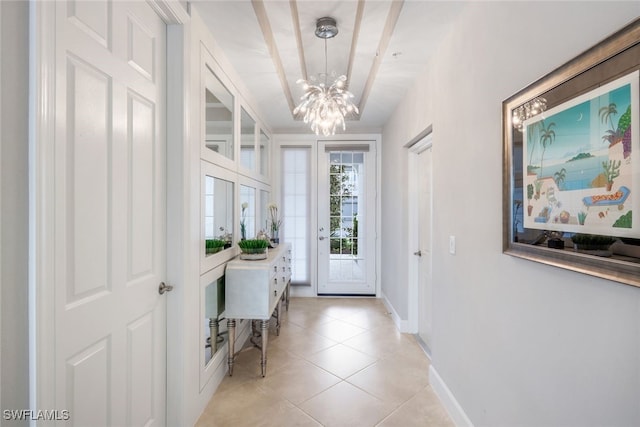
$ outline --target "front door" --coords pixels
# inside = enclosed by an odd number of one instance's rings
[[[53,258],[55,306],[53,378],[55,393],[55,407],[68,410],[70,424],[80,426],[161,426],[165,424],[166,376],[166,297],[158,294],[159,283],[165,280],[166,247],[165,228],[165,76],[166,26],[146,1],[58,1],[55,6],[56,26],[55,56],[56,60],[54,179],[53,189],[55,202],[54,237],[55,252],[44,255]]]
[[[376,167],[374,142],[352,143],[353,142],[320,141],[318,147],[318,295],[376,295],[375,270],[376,216],[376,194],[375,187]]]

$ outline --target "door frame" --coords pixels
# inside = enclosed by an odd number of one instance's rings
[[[375,160],[376,170],[375,184],[376,188],[376,201],[375,205],[376,219],[375,237],[376,241],[375,256],[375,296],[380,298],[381,292],[381,243],[378,237],[381,236],[381,213],[382,209],[381,198],[381,170],[382,165],[381,158],[381,134],[364,134],[343,134],[320,138],[314,134],[286,134],[274,135],[273,141],[272,168],[276,172],[272,174],[272,199],[282,202],[281,151],[283,147],[291,147],[310,148],[310,171],[311,175],[309,241],[313,243],[309,255],[310,265],[310,276],[311,286],[292,286],[291,291],[293,297],[318,297],[317,268],[317,247],[318,231],[317,202],[318,196],[317,191],[318,159],[317,146],[320,139],[324,141],[347,141],[352,144],[364,141],[372,142],[375,146],[376,152]]]
[[[28,166],[29,186],[29,237],[28,241],[29,263],[28,267],[29,345],[29,405],[31,409],[44,408],[55,408],[55,292],[53,287],[55,272],[53,257],[48,255],[54,253],[55,208],[54,191],[54,168],[56,57],[56,2],[35,1],[30,3],[29,32],[29,154]],[[149,0],[149,4],[166,25],[183,25],[191,19],[178,0]],[[177,303],[170,306],[167,300],[167,326],[173,319],[182,317],[184,310]],[[182,126],[182,116],[176,117],[167,105],[167,127]],[[167,202],[181,193],[181,189],[173,189],[167,186]],[[167,372],[177,372],[184,375],[177,364],[169,365],[170,357],[167,353]],[[167,277],[175,276],[175,268],[167,263]],[[169,219],[173,217],[169,211],[172,204],[167,203],[167,228],[171,226]],[[167,336],[167,350],[174,348],[168,341],[171,335]],[[167,151],[171,141],[167,132]],[[167,76],[167,90],[172,87]],[[167,56],[167,69],[171,62]],[[167,168],[171,159],[167,157]],[[166,403],[167,412],[171,411]]]
[[[419,259],[414,254],[419,244],[419,240],[417,231],[419,225],[418,204],[415,198],[409,197],[407,213],[408,215],[408,245],[407,249],[408,271],[408,329],[406,332],[414,334],[418,333],[419,321],[419,286],[418,282],[419,272]],[[408,181],[407,186],[409,195],[414,194],[418,191],[417,184],[414,178],[417,172],[418,164],[418,155],[433,146],[432,135],[432,129],[430,126],[405,146],[408,148]]]

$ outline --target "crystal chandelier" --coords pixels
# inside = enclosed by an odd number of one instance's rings
[[[324,39],[325,47],[325,65],[324,82],[314,84],[302,78],[296,82],[302,85],[304,92],[300,103],[293,111],[294,115],[301,114],[305,124],[310,124],[310,128],[317,136],[321,133],[325,136],[334,135],[336,128],[340,126],[345,131],[345,116],[352,113],[359,114],[359,110],[352,100],[354,97],[352,93],[345,89],[347,79],[345,75],[341,75],[329,86],[327,82],[327,39],[335,36],[338,32],[335,19],[328,17],[317,19],[315,35],[320,38]]]
[[[537,97],[533,99],[514,109],[512,113],[512,121],[513,127],[519,131],[522,131],[524,125],[524,121],[545,111],[547,106],[547,102],[545,98],[541,97]]]

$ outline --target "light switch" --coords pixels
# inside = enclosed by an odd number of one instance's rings
[[[455,255],[456,251],[456,245],[455,236],[449,236],[449,250],[450,254]]]

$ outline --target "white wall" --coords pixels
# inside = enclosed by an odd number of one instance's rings
[[[434,262],[433,365],[475,426],[603,426],[628,426],[640,424],[640,289],[504,255],[501,246],[502,219],[501,206],[502,171],[501,101],[603,39],[640,14],[639,2],[479,2],[468,4],[437,53],[384,128],[382,150],[383,260],[383,291],[400,317],[407,319],[407,237],[406,212],[407,200],[407,153],[403,146],[428,126],[433,124],[434,227]],[[448,254],[448,235],[457,236],[457,255]]]
[[[27,286],[28,192],[27,162],[28,158],[28,127],[27,123],[28,95],[28,2],[0,1],[1,31],[0,35],[2,56],[1,67],[1,125],[0,203],[2,209],[0,227],[1,238],[0,298],[1,330],[0,359],[2,363],[0,371],[0,383],[2,387],[0,409],[23,409],[28,407],[28,290]]]

